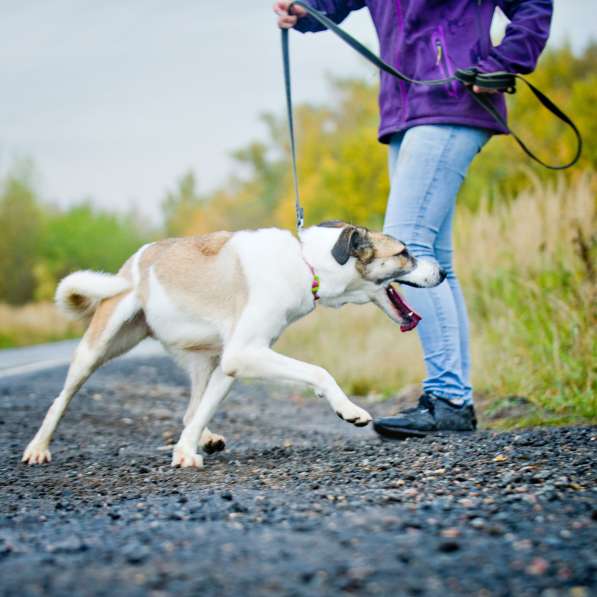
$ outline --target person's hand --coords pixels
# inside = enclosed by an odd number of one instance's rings
[[[278,27],[288,29],[294,27],[296,24],[298,19],[307,15],[307,11],[303,8],[296,5],[292,7],[292,14],[289,14],[288,10],[291,3],[291,0],[281,0],[274,3],[273,8],[274,12],[278,15]]]
[[[474,92],[474,93],[481,94],[486,93],[490,94],[494,94],[498,93],[498,90],[490,88],[482,87],[475,85],[474,84],[472,88]]]

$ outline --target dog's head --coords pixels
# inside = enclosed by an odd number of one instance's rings
[[[420,288],[434,287],[444,280],[445,274],[434,261],[414,258],[404,243],[380,232],[371,231],[366,228],[352,225],[343,222],[335,221],[319,224],[322,227],[339,229],[339,234],[331,250],[332,257],[341,267],[354,268],[355,274],[347,294],[348,302],[363,302],[363,295],[383,310],[391,319],[400,324],[402,332],[415,328],[421,318],[402,298],[392,283],[404,284]]]

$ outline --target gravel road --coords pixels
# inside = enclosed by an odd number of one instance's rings
[[[21,453],[62,384],[65,368],[0,379],[0,595],[140,595],[311,595],[527,595],[587,597],[597,591],[597,508],[594,459],[597,440],[596,428],[554,428],[500,433],[489,431],[398,442],[383,442],[369,429],[356,429],[340,421],[325,404],[287,388],[272,388],[257,384],[237,385],[210,427],[228,438],[227,451],[207,457],[204,470],[171,470],[170,452],[159,448],[176,440],[186,403],[187,385],[184,375],[165,358],[119,360],[96,373],[74,401],[54,440],[52,465],[28,467],[19,463]],[[377,416],[392,410],[391,402],[364,405]]]

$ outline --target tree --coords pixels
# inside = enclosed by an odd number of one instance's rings
[[[164,226],[167,236],[173,236],[182,235],[189,224],[190,217],[191,219],[194,213],[201,209],[202,200],[197,190],[196,178],[193,172],[189,171],[181,177],[177,184],[177,188],[172,192],[168,192],[162,204],[162,210],[164,218]]]
[[[50,276],[55,283],[66,274],[78,269],[92,269],[109,272],[116,272],[128,257],[136,251],[147,239],[147,233],[139,228],[131,217],[122,216],[95,209],[90,202],[83,202],[65,210],[46,208],[44,231],[38,259],[45,274]]]
[[[339,218],[376,228],[382,227],[389,186],[387,167],[387,149],[376,141],[378,119],[377,86],[365,80],[331,80],[333,96],[330,106],[300,105],[295,109],[301,198],[305,208],[307,225],[329,218]],[[510,137],[499,135],[494,137],[474,162],[459,196],[459,204],[476,210],[485,196],[494,202],[506,200],[539,181],[554,182],[558,176],[574,178],[586,170],[594,171],[597,164],[597,145],[589,142],[597,135],[597,121],[594,117],[594,106],[597,101],[597,43],[593,43],[578,57],[567,46],[544,54],[537,71],[529,78],[558,103],[577,123],[585,139],[584,153],[578,166],[561,174],[547,170],[526,158]],[[292,228],[294,224],[294,196],[285,116],[263,116],[267,133],[263,140],[249,144],[234,154],[244,177],[232,175],[221,188],[203,197],[201,202],[179,202],[179,221],[186,225],[176,229],[191,233],[274,225]],[[574,139],[556,118],[546,113],[524,85],[520,84],[518,94],[508,97],[511,124],[538,154],[551,162],[565,161],[572,155]]]
[[[33,187],[33,170],[30,163],[21,163],[16,166],[3,182],[0,194],[0,300],[13,304],[17,304],[29,301],[33,298],[36,284],[34,269],[40,243],[41,225],[41,213]]]

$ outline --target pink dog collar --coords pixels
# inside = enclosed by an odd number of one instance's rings
[[[304,257],[303,258],[313,277],[311,287],[311,291],[313,296],[314,302],[320,299],[319,295],[320,285],[320,278],[315,272],[314,268],[308,263]]]
[[[313,275],[313,279],[311,289],[314,299],[316,302],[320,298],[318,293],[320,288],[320,279],[318,275],[314,273],[312,269]]]

